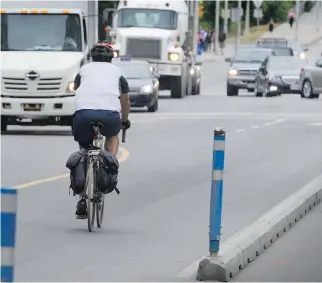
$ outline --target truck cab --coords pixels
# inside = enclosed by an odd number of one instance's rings
[[[71,7],[66,6],[68,2],[53,1],[43,2],[48,8],[42,8],[31,6],[42,2],[35,3],[6,1],[8,5],[21,5],[21,3],[34,8],[6,8],[3,3],[1,13],[1,55],[2,59],[1,90],[2,101],[1,106],[1,130],[5,131],[9,125],[72,125],[72,116],[75,112],[73,82],[81,66],[89,61],[89,49],[97,37],[94,33],[89,34],[87,29],[96,30],[97,21],[90,22],[86,17],[92,7],[95,13],[95,6],[86,1],[82,2],[71,1]]]
[[[185,1],[177,0],[166,1],[160,0],[156,1],[140,0],[131,0],[129,1],[120,1],[113,19],[114,39],[113,45],[117,53],[115,56],[130,55],[135,59],[147,60],[150,64],[160,76],[160,90],[171,90],[171,98],[182,98],[192,93],[192,79],[188,59],[181,47],[184,42],[189,22],[189,14],[188,7]]]

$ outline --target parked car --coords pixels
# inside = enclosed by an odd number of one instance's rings
[[[321,58],[316,61],[315,66],[308,66],[302,69],[300,73],[300,77],[301,95],[302,98],[319,98],[319,94],[321,94],[322,92],[322,58]]]

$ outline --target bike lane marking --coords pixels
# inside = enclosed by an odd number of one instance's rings
[[[22,189],[38,185],[44,183],[55,181],[69,177],[70,173],[67,173],[63,174],[47,178],[36,180],[26,183],[15,186],[12,188],[18,189]],[[120,146],[119,151],[120,155],[118,159],[119,162],[123,162],[127,160],[129,156],[129,151],[124,148],[121,148]]]

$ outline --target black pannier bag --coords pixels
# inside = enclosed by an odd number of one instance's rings
[[[101,150],[98,156],[99,163],[99,167],[96,173],[96,182],[98,190],[103,193],[106,194],[113,192],[115,190],[118,194],[120,193],[118,189],[117,190],[119,164],[117,159],[111,153],[104,150]]]
[[[74,192],[75,194],[79,194],[83,192],[85,188],[86,180],[86,151],[83,149],[78,151],[71,154],[66,163],[66,167],[70,169],[70,183],[71,181],[70,187]]]

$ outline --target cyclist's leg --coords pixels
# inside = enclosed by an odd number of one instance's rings
[[[87,148],[91,143],[92,145],[93,137],[93,132],[92,127],[90,124],[95,116],[95,110],[83,109],[85,110],[80,110],[75,113],[73,130],[74,140],[79,143],[80,147]]]
[[[80,110],[75,113],[74,118],[73,125],[74,123],[73,130],[74,140],[78,142],[81,147],[86,148],[91,144],[92,144],[93,138],[93,134],[92,127],[89,122],[92,122],[93,117],[95,114],[95,110]],[[76,209],[76,213],[75,213],[78,218],[85,218],[87,214],[87,205],[86,203],[85,194],[83,193],[78,196],[80,196],[80,200],[78,201]]]
[[[120,115],[118,112],[106,110],[98,110],[100,111],[99,115],[100,121],[103,125],[103,127],[101,130],[102,135],[105,136],[105,150],[109,151],[111,153],[115,156],[117,155],[119,144],[119,140],[118,135],[121,129],[121,120]]]

